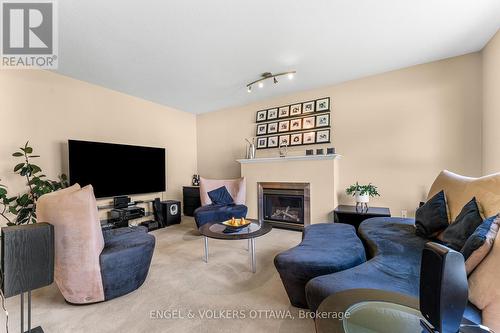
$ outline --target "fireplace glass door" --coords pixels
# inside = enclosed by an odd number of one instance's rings
[[[277,190],[271,189],[264,189],[263,207],[264,211],[264,219],[271,221],[284,222],[304,225],[304,195],[303,191],[297,190],[287,190],[281,189]]]

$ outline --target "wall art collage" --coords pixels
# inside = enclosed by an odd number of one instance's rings
[[[330,97],[320,99],[257,111],[256,122],[257,149],[276,148],[280,146],[295,146],[317,144],[330,143]]]

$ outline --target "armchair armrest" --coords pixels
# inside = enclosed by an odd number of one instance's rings
[[[121,228],[111,229],[102,230],[104,241],[105,243],[109,240],[115,237],[130,233],[141,232],[147,233],[147,228],[142,226],[133,226],[129,227],[125,227]]]

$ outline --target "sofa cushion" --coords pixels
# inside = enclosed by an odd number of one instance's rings
[[[455,222],[448,226],[438,237],[441,241],[449,247],[459,252],[464,246],[467,240],[482,223],[483,221],[478,205],[475,198],[472,198],[464,207],[456,219]]]
[[[428,238],[434,237],[438,233],[448,227],[448,215],[445,195],[444,191],[440,191],[430,199],[422,206],[417,209],[415,221],[417,235]]]
[[[454,221],[460,212],[463,206],[473,197],[475,196],[483,211],[484,216],[492,216],[496,214],[500,211],[500,173],[490,175],[478,178],[466,177],[444,170],[437,177],[431,187],[427,198],[429,199],[442,190],[445,192],[450,216],[449,222]]]
[[[55,242],[55,280],[64,297],[68,302],[77,304],[92,303],[105,300],[100,269],[99,256],[104,247],[104,240],[98,215],[97,205],[91,184],[80,189],[80,185],[76,184],[71,187],[41,196],[37,203],[37,220],[54,224]]]
[[[279,273],[289,298],[292,305],[303,308],[307,307],[307,303],[305,293],[305,286],[308,281],[318,276],[329,274],[351,268],[360,264],[366,261],[365,251],[362,243],[356,234],[355,228],[350,225],[338,223],[323,223],[307,226],[304,230],[302,242],[297,246],[279,254],[274,258],[274,263]]]
[[[467,274],[469,275],[482,261],[489,253],[492,247],[498,232],[500,220],[497,214],[494,216],[486,219],[467,240],[460,252],[464,255]]]
[[[500,284],[497,282],[500,275],[500,267],[499,263],[500,257],[500,240],[498,232],[489,253],[474,270],[469,277],[469,300],[477,306],[482,312],[483,323],[495,331],[500,332]]]
[[[234,201],[227,189],[226,186],[222,186],[218,188],[207,193],[212,202],[212,204],[219,205],[225,205],[232,204],[235,202]]]
[[[209,205],[200,207],[195,210],[194,215],[197,226],[199,228],[203,225],[210,222],[222,222],[231,219],[232,217],[237,218],[245,218],[247,213],[248,209],[245,205]]]

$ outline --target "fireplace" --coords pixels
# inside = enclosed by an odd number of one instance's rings
[[[272,226],[290,229],[301,230],[306,226],[310,224],[310,183],[269,182],[261,183],[258,183],[258,209],[259,219],[272,224]]]

